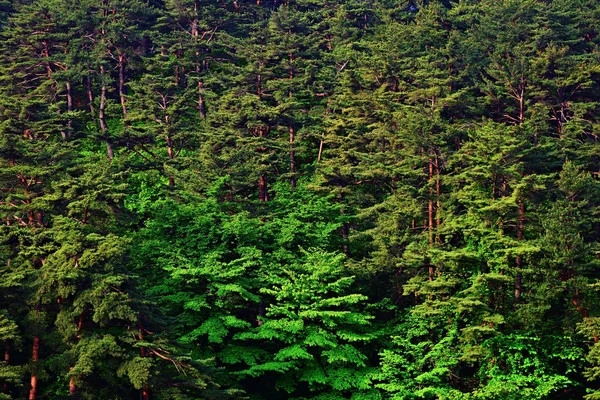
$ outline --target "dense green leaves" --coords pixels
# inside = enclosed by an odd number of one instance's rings
[[[221,399],[549,399],[600,398],[599,201],[598,92],[600,88],[599,32],[600,8],[594,0],[285,1],[123,0],[0,1],[0,349],[0,398]]]

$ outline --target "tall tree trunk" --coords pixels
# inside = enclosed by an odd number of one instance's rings
[[[198,16],[198,1],[196,0],[194,2],[194,17],[191,24],[191,33],[193,37],[197,38],[199,34],[198,23],[199,25]]]
[[[439,158],[436,154],[435,162],[436,172],[436,220],[437,234],[436,232],[437,239],[437,243],[441,245],[441,236],[440,232],[441,218],[441,186],[440,173]]]
[[[82,339],[80,333],[83,326],[84,321],[84,317],[85,311],[80,313],[80,315],[77,324],[76,335],[76,339],[78,340]],[[77,386],[75,382],[75,378],[71,375],[69,378],[69,395],[74,396],[77,390]],[[75,258],[75,267],[78,268],[79,266],[78,260],[79,259]],[[82,221],[83,224],[86,224],[86,218],[85,215]],[[72,367],[69,369],[72,370]],[[87,213],[87,208],[86,211]]]
[[[522,255],[519,254],[516,259],[517,274],[515,276],[515,293],[514,298],[517,303],[519,301],[522,293],[522,276],[521,272],[522,264]],[[524,226],[525,216],[525,203],[522,199],[518,204],[518,217],[517,236],[517,240],[520,241],[523,239]]]
[[[148,384],[145,384],[141,390],[141,396],[142,400],[149,400],[150,398],[150,392]],[[138,337],[140,341],[144,341],[144,330],[142,321],[138,319]],[[147,357],[147,351],[145,347],[141,346],[140,349],[140,356],[143,358]]]
[[[205,102],[203,94],[203,82],[199,80],[198,85],[198,106],[201,119],[205,119],[206,117]]]
[[[5,365],[8,366],[10,362],[11,345],[9,340],[7,340],[5,344],[4,361]],[[3,393],[8,395],[9,391],[9,387],[7,382],[6,381],[3,385]]]
[[[321,162],[324,144],[325,136],[325,131],[323,130],[321,139],[319,145],[319,149],[318,153],[317,164]],[[324,122],[326,120],[330,112],[331,97],[329,97],[327,101],[327,104],[325,113],[324,118]]]
[[[433,232],[434,224],[434,203],[433,196],[434,192],[433,183],[433,162],[432,158],[429,158],[429,180],[430,184],[429,190],[428,213],[428,220],[429,242],[430,246],[433,246],[434,230]]]
[[[91,70],[88,70],[88,74],[86,77],[86,85],[88,101],[89,104],[88,104],[91,116],[93,119],[95,116],[95,112],[94,108],[93,103],[94,98],[92,88],[92,82],[90,74],[91,74]]]
[[[348,256],[350,255],[349,246],[349,229],[350,231],[349,225],[345,222],[343,222],[342,225],[341,230],[341,234],[343,242],[343,250],[344,254]],[[344,197],[343,193],[340,192],[339,196],[340,208],[340,214],[344,215],[345,214],[344,205]]]
[[[166,138],[168,157],[171,162],[174,158],[174,155],[173,142],[168,134],[167,133]],[[172,174],[169,174],[169,185],[170,187],[174,187],[174,178]]]
[[[49,54],[49,45],[48,43],[46,40],[42,41],[43,47],[43,53],[46,60],[45,65],[47,78],[50,80],[52,79],[52,70],[51,65],[49,59],[50,55]]]
[[[267,175],[265,171],[259,178],[258,186],[259,196],[259,201],[264,202],[268,201],[268,192]],[[267,128],[260,126],[259,129],[259,137],[264,138],[267,136]],[[261,151],[266,151],[266,148],[262,148]]]
[[[99,121],[103,137],[106,143],[107,153],[110,160],[114,159],[114,153],[111,140],[109,136],[110,134],[106,122],[105,117],[106,95],[106,84],[102,80],[100,101],[99,108]],[[102,79],[104,76],[104,67],[100,65],[100,71]]]
[[[343,244],[343,250],[344,254],[348,256],[350,255],[349,248],[349,226],[345,221],[342,225],[341,236],[342,234]]]
[[[69,379],[69,394],[70,396],[74,396],[76,392],[77,388],[73,377],[71,376]],[[72,368],[69,369],[72,370]]]
[[[294,191],[296,186],[296,181],[297,181],[295,173],[296,172],[295,165],[295,148],[294,150],[295,142],[295,134],[294,127],[290,121],[289,128],[289,137],[290,147],[289,151],[290,171],[292,175],[291,180],[291,190]],[[294,71],[293,66],[294,57],[292,52],[289,53],[290,68],[289,71],[290,89],[288,94],[291,102],[293,95],[291,88],[291,83],[293,79],[294,75]]]
[[[35,400],[37,396],[38,383],[37,372],[39,356],[40,339],[39,336],[35,336],[33,341],[32,356],[32,369],[30,385],[30,390],[28,400]]]
[[[259,178],[259,182],[258,186],[259,190],[259,201],[264,202],[268,201],[268,193],[267,178],[266,174],[262,174]]]
[[[123,53],[119,52],[118,57],[119,81],[119,93],[120,101],[122,108],[124,123],[126,126],[127,112],[125,94],[125,67],[126,59]]]
[[[67,112],[70,114],[73,110],[73,99],[71,85],[70,81],[66,80],[66,86],[67,108]],[[69,117],[67,124],[68,128],[67,133],[67,138],[71,137],[73,133],[73,122],[72,118]]]
[[[296,179],[295,156],[295,151],[294,147],[295,141],[295,133],[294,129],[291,124],[289,127],[289,134],[290,148],[289,152],[290,166],[290,173],[292,174],[291,181],[291,191],[295,190],[297,178]]]

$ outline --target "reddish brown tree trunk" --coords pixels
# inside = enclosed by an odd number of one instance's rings
[[[67,109],[67,112],[70,113],[73,111],[73,99],[71,86],[70,81],[67,81],[66,84]],[[67,133],[67,137],[68,139],[71,135],[72,137],[73,130],[72,125],[73,127],[73,122],[71,118],[69,118],[67,124],[68,128]]]
[[[441,188],[440,173],[439,158],[436,154],[435,162],[436,172],[436,223],[437,231],[436,235],[438,244],[441,244],[440,226],[441,224]]]
[[[429,176],[430,186],[429,190],[428,213],[428,218],[429,242],[430,246],[433,246],[433,242],[434,234],[433,230],[434,226],[434,202],[433,197],[434,189],[432,185],[433,175],[433,161],[430,157],[429,162]]]
[[[515,277],[515,296],[514,294],[515,301],[519,301],[522,293],[522,275],[520,271],[522,267],[522,255],[519,254],[516,259],[517,273]],[[523,238],[524,225],[525,217],[525,204],[523,199],[519,203],[518,216],[517,239],[520,242]]]
[[[71,376],[69,379],[69,395],[71,396],[75,395],[76,391],[77,388],[73,377]],[[69,369],[72,370],[72,368]]]
[[[125,72],[124,74],[126,59],[123,53],[119,52],[118,57],[119,79],[119,95],[122,108],[124,122],[127,118],[127,112],[125,94]]]
[[[198,85],[198,90],[199,94],[198,101],[198,106],[200,114],[200,117],[205,120],[206,116],[205,103],[203,93],[203,82],[199,80]]]
[[[43,45],[43,53],[46,60],[45,64],[47,77],[50,81],[52,78],[52,72],[51,65],[49,59],[50,55],[49,54],[49,47],[48,43],[45,39],[42,43]]]
[[[289,134],[290,148],[289,152],[290,164],[290,173],[292,174],[291,183],[291,191],[295,190],[296,184],[296,179],[295,172],[296,174],[295,163],[295,151],[294,147],[295,141],[295,133],[294,129],[292,125],[290,125],[289,128]]]
[[[9,341],[7,340],[5,344],[5,348],[4,359],[5,365],[8,366],[10,362],[10,358],[11,346]],[[8,394],[9,390],[8,383],[5,382],[3,385],[3,390],[4,394]]]
[[[141,390],[141,396],[143,400],[149,400],[150,398],[150,392],[149,388],[147,384],[145,384]],[[139,320],[138,323],[138,337],[140,341],[144,341],[144,330],[143,325],[141,320]],[[142,346],[141,348],[140,346],[140,356],[143,358],[147,357],[147,352],[146,348]]]
[[[289,129],[289,136],[290,148],[289,152],[290,166],[290,173],[292,174],[291,183],[291,191],[295,190],[296,185],[295,166],[295,151],[294,147],[295,143],[295,132],[293,127],[290,122]],[[292,82],[294,74],[293,63],[294,60],[293,53],[290,52],[289,57],[290,63],[289,78]],[[291,101],[293,94],[290,88],[289,95]]]
[[[88,76],[86,78],[87,93],[88,101],[89,105],[88,103],[89,108],[92,118],[94,118],[94,114],[95,112],[93,104],[94,96],[93,98],[92,83],[91,78],[89,75],[90,72],[88,72]]]
[[[259,196],[259,201],[264,202],[268,201],[268,193],[267,174],[263,173],[259,178],[258,186]],[[267,129],[262,126],[259,129],[259,137],[264,138],[267,134]],[[264,147],[259,150],[262,151],[267,151]]]
[[[101,92],[99,108],[99,121],[102,133],[106,143],[107,153],[110,160],[114,159],[114,152],[112,147],[112,143],[109,137],[109,133],[105,118],[106,94],[106,86],[103,81],[101,87]],[[102,79],[105,71],[103,66],[100,66],[100,71]]]
[[[259,201],[264,202],[268,201],[268,194],[267,179],[266,174],[264,174],[259,177],[259,182],[258,186],[259,190]]]
[[[38,383],[37,372],[37,365],[39,358],[39,354],[40,340],[39,336],[35,336],[34,338],[32,352],[32,371],[30,385],[29,400],[35,400],[37,396]]]
[[[174,158],[173,143],[168,134],[166,137],[168,156],[169,160],[173,160]],[[174,179],[173,175],[169,174],[169,185],[170,187],[174,187]]]
[[[199,35],[198,24],[198,1],[194,1],[194,18],[191,25],[191,33],[193,37],[197,37]]]
[[[319,149],[318,153],[317,164],[321,161],[324,144],[325,134],[325,130],[324,132],[323,130],[321,139],[319,145]],[[326,120],[330,112],[330,110],[331,98],[329,97],[327,101],[326,111],[325,112],[324,121]]]
[[[83,326],[84,321],[84,317],[85,311],[83,311],[80,315],[77,324],[77,330],[76,339],[80,340],[81,336],[80,333]],[[71,375],[69,378],[69,395],[71,396],[75,395],[75,394],[77,390],[77,386],[75,382],[75,378]],[[75,258],[75,267],[78,268],[79,266],[78,260],[79,259]],[[84,218],[84,222],[83,222],[85,225],[85,216]],[[69,369],[72,370],[72,367]]]
[[[345,221],[342,225],[341,230],[341,234],[343,241],[343,250],[344,254],[348,256],[349,254],[349,226]],[[343,193],[340,193],[339,197],[340,207],[340,214],[344,215],[345,214],[343,201],[344,201],[344,197]]]

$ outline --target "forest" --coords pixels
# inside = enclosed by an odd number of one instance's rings
[[[0,0],[0,399],[54,399],[441,400],[600,399],[600,35],[600,3],[596,0]]]

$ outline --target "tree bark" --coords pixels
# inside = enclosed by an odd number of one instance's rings
[[[88,104],[91,116],[94,118],[94,114],[95,112],[93,104],[94,96],[93,98],[92,83],[91,78],[89,74],[91,72],[88,72],[88,76],[86,77],[87,95],[89,104]]]
[[[169,160],[174,160],[173,142],[168,134],[167,133],[166,138],[168,156]],[[169,185],[170,187],[174,187],[174,177],[170,173],[169,178]]]
[[[141,394],[142,400],[149,400],[150,398],[150,392],[149,387],[146,383],[141,390]],[[141,320],[138,320],[138,337],[140,341],[144,341],[144,331],[143,324]],[[147,351],[145,347],[141,346],[140,349],[140,356],[143,358],[147,357]]]
[[[317,164],[321,162],[324,144],[325,136],[325,130],[324,132],[323,130],[321,139],[319,145],[319,149],[318,153]],[[326,111],[325,112],[324,121],[326,120],[330,112],[330,110],[331,98],[329,97],[327,101]]]
[[[289,128],[289,133],[290,151],[289,149],[290,173],[292,174],[291,181],[291,190],[294,191],[296,186],[295,165],[295,151],[294,147],[295,143],[295,134],[294,127],[290,121]],[[292,51],[289,54],[290,67],[289,71],[290,89],[288,94],[291,102],[293,95],[291,88],[291,82],[294,76],[294,72],[293,65],[294,57]]]
[[[264,174],[259,177],[259,182],[258,186],[259,190],[259,201],[264,202],[268,201],[268,195],[267,178],[266,174]]]
[[[349,227],[347,223],[343,223],[342,226],[342,231],[341,231],[343,242],[343,251],[345,255],[349,256]]]
[[[39,352],[40,340],[39,336],[35,336],[34,338],[32,352],[32,371],[30,385],[30,390],[28,400],[35,400],[37,396],[38,383],[37,372],[37,365],[39,358]]]
[[[199,24],[198,17],[198,1],[196,0],[194,2],[194,19],[192,20],[191,27],[191,33],[193,37],[197,37],[199,35],[198,22]]]
[[[341,234],[343,241],[343,251],[346,256],[350,256],[349,245],[349,225],[345,222],[343,223],[342,224],[341,230]],[[345,213],[343,205],[344,197],[343,193],[340,192],[339,198],[340,206],[340,214],[344,215]]]
[[[433,242],[434,234],[433,230],[434,226],[434,202],[433,198],[434,190],[432,183],[433,177],[433,160],[429,157],[429,178],[430,184],[429,190],[428,213],[428,217],[429,245],[433,247]]]
[[[122,108],[124,123],[126,126],[127,112],[125,94],[125,74],[124,72],[126,60],[125,55],[119,51],[118,57],[119,79],[119,93],[120,101]]]
[[[258,186],[259,196],[259,201],[264,202],[268,201],[268,195],[267,174],[263,172],[259,178]],[[267,129],[262,126],[259,129],[259,137],[264,138],[268,134],[266,133]],[[266,151],[266,148],[262,148],[261,151]]]
[[[516,259],[517,273],[515,277],[515,294],[514,296],[515,302],[519,302],[522,292],[522,275],[520,271],[522,267],[522,255],[519,254]],[[518,204],[519,207],[518,212],[517,241],[521,241],[523,238],[524,225],[525,217],[525,203],[522,199]]]
[[[109,133],[105,118],[106,94],[106,86],[103,81],[101,87],[101,92],[99,108],[99,121],[102,133],[106,143],[108,157],[111,161],[114,157],[114,152],[111,141],[109,137]],[[100,72],[103,78],[104,74],[104,67],[100,65]]]
[[[71,85],[70,81],[67,80],[66,85],[67,107],[67,112],[70,113],[73,111],[73,99]],[[68,128],[67,133],[67,138],[71,137],[73,132],[73,127],[72,129],[73,123],[72,118],[69,117],[67,124]]]
[[[8,366],[10,362],[10,358],[11,348],[10,341],[7,340],[5,344],[4,361],[5,365]],[[6,381],[3,385],[3,393],[5,394],[9,394],[9,389],[8,384]]]
[[[290,164],[290,173],[292,174],[291,181],[291,190],[294,191],[296,186],[296,181],[297,181],[296,177],[295,160],[295,150],[294,146],[295,142],[295,133],[294,129],[291,124],[289,127],[289,134],[290,148],[289,152]]]
[[[200,116],[203,119],[207,118],[206,117],[205,103],[203,93],[203,82],[199,80],[198,85],[198,96],[199,94],[198,101],[198,105]]]
[[[69,394],[70,396],[74,396],[76,392],[77,388],[73,377],[71,376],[69,379]],[[72,370],[72,367],[69,369]]]
[[[441,188],[440,173],[439,158],[436,154],[435,162],[436,172],[436,228],[437,226],[436,239],[438,244],[441,244],[441,236],[440,232],[441,218]]]

